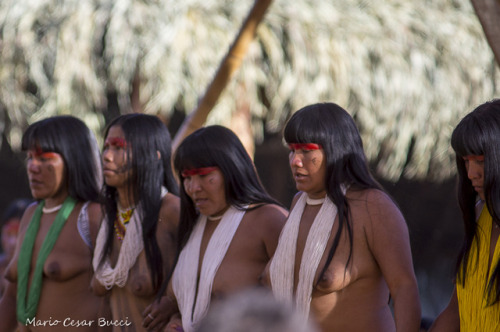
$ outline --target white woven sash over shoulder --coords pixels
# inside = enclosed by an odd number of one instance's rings
[[[96,279],[108,290],[115,285],[119,287],[124,287],[127,281],[129,271],[135,263],[137,258],[144,248],[142,233],[142,219],[141,221],[142,211],[140,205],[133,213],[129,222],[127,228],[120,250],[118,258],[114,268],[111,265],[109,257],[105,258],[101,265],[101,258],[104,254],[104,247],[108,231],[108,224],[104,220],[101,224],[96,241],[96,246],[94,251],[93,264]],[[162,199],[168,192],[166,188],[162,187],[161,195]]]
[[[332,229],[337,213],[337,208],[327,196],[314,221],[309,232],[303,254],[299,272],[299,279],[295,296],[295,302],[293,297],[294,279],[294,268],[295,264],[297,240],[301,218],[306,204],[307,194],[303,193],[290,213],[289,217],[281,233],[278,245],[270,266],[270,279],[273,292],[277,299],[289,303],[294,303],[298,311],[307,319],[309,315],[311,297],[315,275],[331,234]]]
[[[201,242],[207,220],[206,216],[200,216],[187,243],[181,252],[174,273],[172,282],[174,291],[182,318],[183,330],[186,332],[191,332],[195,329],[196,325],[206,314],[209,307],[213,283],[215,275],[225,255],[237,229],[246,211],[239,210],[234,207],[230,207],[225,213],[216,228],[210,239],[204,254],[199,277],[199,285],[197,285],[198,275],[198,266]]]

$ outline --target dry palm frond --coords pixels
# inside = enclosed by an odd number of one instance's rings
[[[226,124],[237,105],[248,104],[252,112],[252,126],[257,140],[262,140],[265,131],[280,131],[291,112],[311,103],[322,101],[338,102],[354,116],[360,128],[368,156],[377,166],[378,174],[394,181],[400,177],[442,179],[454,173],[449,140],[452,129],[462,116],[480,103],[499,94],[495,84],[500,75],[476,17],[468,0],[405,1],[401,0],[382,1],[352,0],[345,1],[274,0],[240,69],[226,89],[207,122]],[[122,113],[129,111],[132,83],[137,76],[140,81],[140,96],[146,112],[168,117],[175,107],[190,111],[194,109],[236,34],[252,3],[246,2],[203,0],[172,1],[144,0],[2,0],[0,4],[0,111],[5,110],[5,131],[13,147],[19,143],[20,134],[27,124],[39,118],[60,113],[72,113],[84,118],[97,133],[101,131],[109,92],[116,92]]]

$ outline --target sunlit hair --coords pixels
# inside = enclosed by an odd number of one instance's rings
[[[197,130],[186,138],[180,145],[176,152],[174,159],[174,166],[180,180],[182,178],[182,171],[186,169],[209,167],[217,166],[223,174],[226,199],[227,203],[241,209],[248,205],[276,204],[280,205],[277,201],[270,197],[262,185],[253,163],[247,152],[238,138],[231,130],[221,126],[209,126]],[[180,187],[181,209],[179,232],[179,244],[181,249],[189,237],[198,217],[199,213],[195,207],[193,202],[186,193],[182,185]]]
[[[35,150],[43,152],[55,152],[59,154],[64,161],[65,179],[69,196],[81,201],[98,201],[100,191],[102,183],[102,174],[99,150],[97,142],[94,135],[84,122],[77,118],[72,116],[54,116],[36,122],[29,126],[25,132],[22,139],[22,151]]]
[[[467,267],[471,248],[477,229],[475,206],[478,199],[477,195],[468,176],[463,157],[470,155],[484,155],[484,182],[483,186],[486,205],[494,221],[500,226],[500,98],[485,103],[479,106],[461,120],[452,133],[451,144],[456,154],[456,161],[458,177],[457,194],[465,228],[465,240],[457,261],[457,272],[458,282],[464,284],[467,276]],[[490,304],[500,301],[500,264],[497,265],[488,284]],[[496,283],[496,294],[493,288]]]
[[[157,243],[156,232],[161,204],[161,186],[166,187],[169,192],[177,194],[178,190],[171,168],[171,137],[167,128],[157,116],[134,113],[120,116],[111,121],[104,132],[106,138],[110,128],[116,126],[121,128],[124,133],[128,158],[125,170],[131,170],[131,175],[128,180],[128,188],[136,204],[142,208],[135,211],[144,213],[141,217],[142,221],[143,238],[148,266],[152,273],[153,285],[157,289],[162,282],[164,277],[162,259],[162,254]],[[105,247],[105,253],[109,256],[112,246],[114,233],[114,226],[117,210],[116,198],[117,192],[116,188],[104,184],[104,193],[106,220],[108,224],[108,232]]]
[[[351,218],[349,210],[349,205],[342,188],[364,189],[371,188],[382,189],[370,173],[359,132],[351,116],[341,107],[333,103],[319,103],[307,106],[295,112],[286,125],[284,131],[284,138],[287,143],[315,143],[322,146],[326,162],[326,169],[325,186],[328,197],[338,207],[339,226],[326,262],[318,280],[320,280],[331,262],[339,243],[342,231],[347,230],[350,242],[350,252],[346,264],[346,271],[352,257],[353,231]]]

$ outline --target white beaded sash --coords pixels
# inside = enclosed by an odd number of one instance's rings
[[[296,309],[307,319],[309,315],[310,305],[314,280],[319,264],[327,245],[337,213],[337,208],[327,196],[314,221],[309,232],[303,254],[299,272],[299,280],[295,296],[295,301],[293,300],[294,278],[294,270],[296,254],[296,248],[300,222],[306,204],[307,194],[303,193],[299,198],[296,204],[291,212],[285,225],[281,233],[278,245],[270,266],[270,279],[273,292],[277,299],[289,303],[295,302]]]
[[[206,314],[209,307],[213,283],[215,275],[224,257],[238,227],[246,211],[239,210],[234,207],[230,207],[224,214],[219,224],[212,235],[206,248],[201,267],[201,272],[199,276],[199,283],[197,286],[198,274],[198,266],[201,242],[207,220],[206,216],[201,215],[198,219],[191,235],[187,243],[181,252],[175,269],[172,281],[174,293],[176,297],[182,318],[183,330],[186,332],[191,332],[195,329],[196,325]]]
[[[103,220],[100,227],[96,241],[96,246],[94,251],[93,264],[96,279],[108,290],[115,285],[119,287],[124,287],[127,281],[129,271],[135,263],[137,258],[144,248],[142,233],[142,210],[140,206],[133,213],[127,226],[127,230],[123,239],[118,258],[114,268],[111,265],[109,257],[105,258],[101,265],[101,258],[105,255],[104,248],[108,232],[108,223]],[[161,193],[161,199],[168,193],[166,188],[162,186]]]

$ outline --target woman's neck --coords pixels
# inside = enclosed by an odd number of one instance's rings
[[[62,205],[68,196],[68,193],[65,191],[56,195],[44,199],[45,202],[44,207],[47,209],[53,208],[57,206]]]
[[[117,203],[121,208],[126,209],[130,207],[135,206],[135,203],[131,193],[126,189],[117,189]]]

